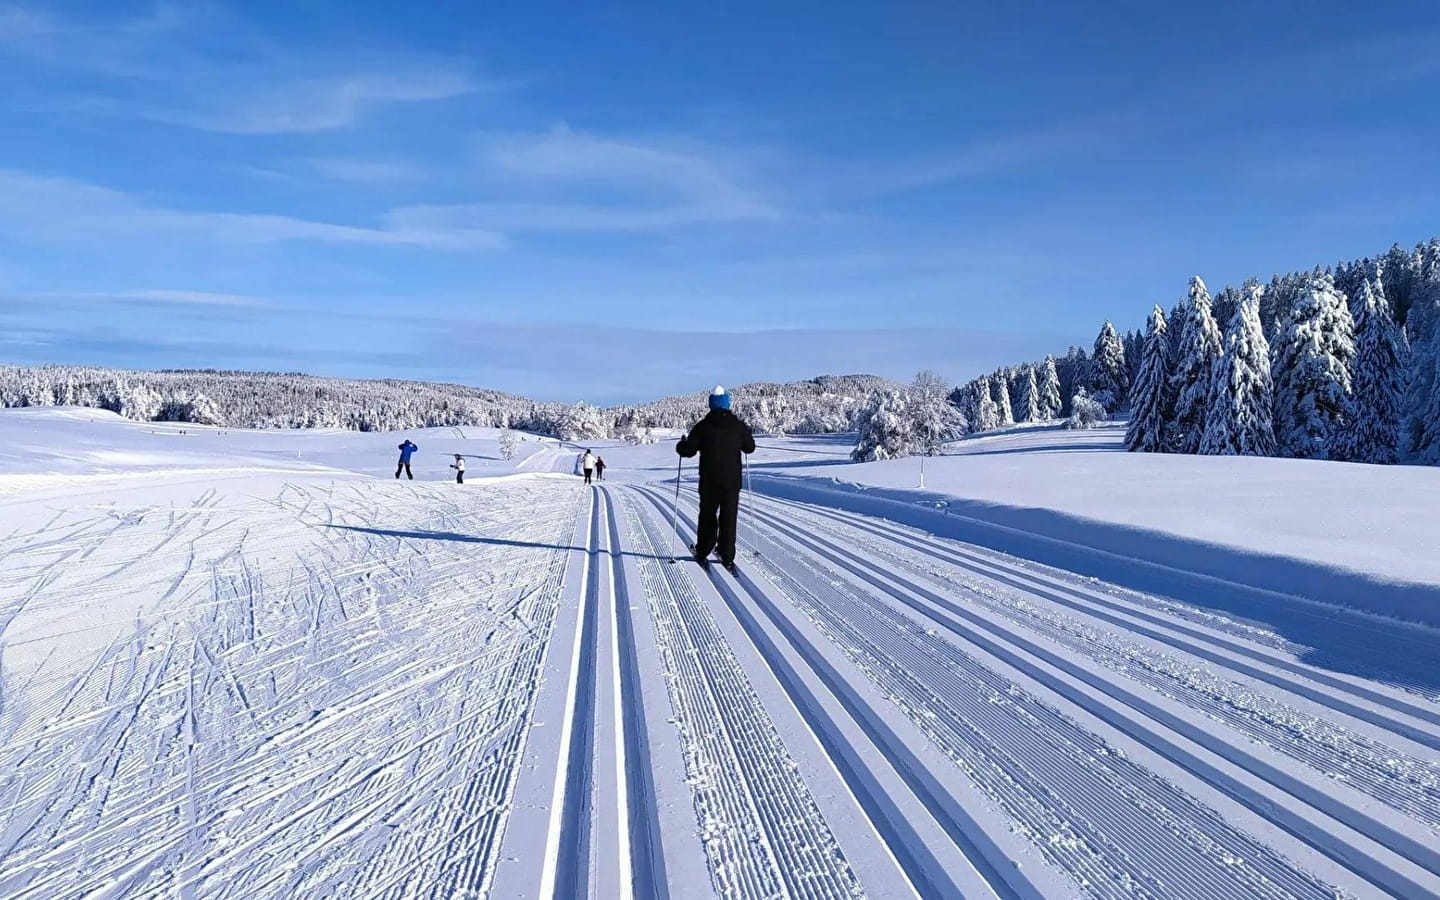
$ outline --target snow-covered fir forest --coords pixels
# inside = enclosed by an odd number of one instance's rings
[[[1199,275],[1168,313],[1157,304],[1143,330],[1120,331],[1105,321],[1090,352],[1073,346],[1063,355],[1003,368],[954,388],[932,372],[922,372],[910,386],[869,375],[827,376],[788,384],[756,383],[737,388],[737,413],[764,434],[818,434],[857,431],[856,460],[939,454],[948,439],[1022,423],[1060,421],[1083,429],[1111,417],[1128,417],[1126,444],[1132,451],[1341,459],[1377,463],[1440,463],[1440,237],[1407,250],[1397,245],[1382,255],[1225,287],[1213,296]],[[465,386],[401,381],[360,381],[291,374],[203,371],[144,372],[70,366],[0,367],[0,406],[76,405],[109,409],[128,418],[248,427],[334,428],[371,431],[462,425],[508,427],[579,440],[621,437],[642,442],[652,429],[684,429],[705,413],[705,392],[604,409],[587,403],[539,403],[516,395]]]
[[[1143,329],[1121,335],[1109,321],[1103,324],[1091,352],[1073,346],[1065,355],[1000,369],[957,388],[950,397],[964,418],[961,432],[986,431],[1016,423],[1061,420],[1080,428],[1112,415],[1128,417],[1126,444],[1132,451],[1323,458],[1376,463],[1440,463],[1440,237],[1408,249],[1396,245],[1382,255],[1226,287],[1212,296],[1201,276],[1192,277],[1187,294],[1167,312],[1157,304]]]

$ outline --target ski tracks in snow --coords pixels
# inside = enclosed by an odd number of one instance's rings
[[[371,482],[287,485],[278,496],[237,505],[204,495],[188,510],[89,510],[0,539],[0,627],[27,622],[32,647],[8,640],[0,704],[0,896],[689,898],[1094,897],[1302,898],[1440,896],[1440,705],[1405,689],[1312,665],[1275,636],[1176,599],[1141,596],[868,516],[766,498],[746,510],[739,578],[677,558],[666,489],[539,480],[463,488]],[[108,637],[68,671],[49,662],[87,629]],[[127,606],[125,628],[106,613],[131,594],[150,598]]]
[[[17,897],[108,896],[411,896],[419,885],[436,896],[479,896],[492,874],[543,659],[564,581],[567,536],[578,509],[574,491],[529,484],[472,504],[435,487],[349,485],[287,489],[280,499],[240,512],[305,546],[289,558],[263,542],[226,534],[227,551],[214,554],[201,524],[191,543],[204,555],[206,599],[187,605],[159,604],[42,707],[6,711],[0,735],[0,895]],[[103,608],[106,591],[132,589],[119,569],[94,577],[90,599]],[[85,527],[79,539],[89,553],[116,528]],[[275,515],[290,515],[302,524],[288,531],[275,528]],[[401,531],[375,524],[413,522]]]

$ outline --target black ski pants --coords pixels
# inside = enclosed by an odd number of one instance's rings
[[[406,474],[409,479],[413,481],[413,475],[411,471],[411,466],[409,460],[401,460],[398,465],[395,476],[398,480],[402,471]]]
[[[584,483],[587,484],[592,484],[593,469],[583,469]]]
[[[717,549],[722,562],[729,565],[734,563],[736,555],[736,540],[740,493],[740,485],[708,484],[700,484],[700,509],[697,530],[696,557],[704,559]]]

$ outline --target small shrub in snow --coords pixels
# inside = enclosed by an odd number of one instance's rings
[[[518,455],[520,439],[512,429],[506,428],[500,432],[498,440],[498,447],[501,457],[506,460],[512,460]]]
[[[893,459],[914,455],[921,451],[920,440],[916,432],[914,413],[910,399],[899,391],[890,390],[878,393],[861,415],[858,443],[852,452],[852,460],[863,462]]]
[[[909,408],[919,453],[927,456],[940,455],[945,444],[963,434],[967,426],[965,416],[949,401],[950,387],[941,376],[931,370],[923,370],[915,376],[909,391]]]
[[[1103,406],[1087,395],[1086,391],[1081,387],[1071,400],[1071,415],[1065,424],[1068,429],[1086,429],[1093,428],[1098,424],[1106,419],[1107,413]]]

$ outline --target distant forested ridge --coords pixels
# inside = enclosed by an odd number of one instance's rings
[[[510,428],[577,439],[624,436],[652,428],[687,428],[706,411],[706,392],[604,409],[585,403],[544,403],[497,391],[459,385],[396,380],[356,380],[283,373],[206,370],[140,371],[64,365],[0,366],[0,407],[76,406],[106,409],[136,421],[170,421],[252,428],[332,428],[361,431],[388,431],[430,427],[469,426]],[[848,430],[872,393],[890,382],[871,376],[826,376],[789,384],[760,383],[733,387],[737,411],[765,431],[824,433]]]

